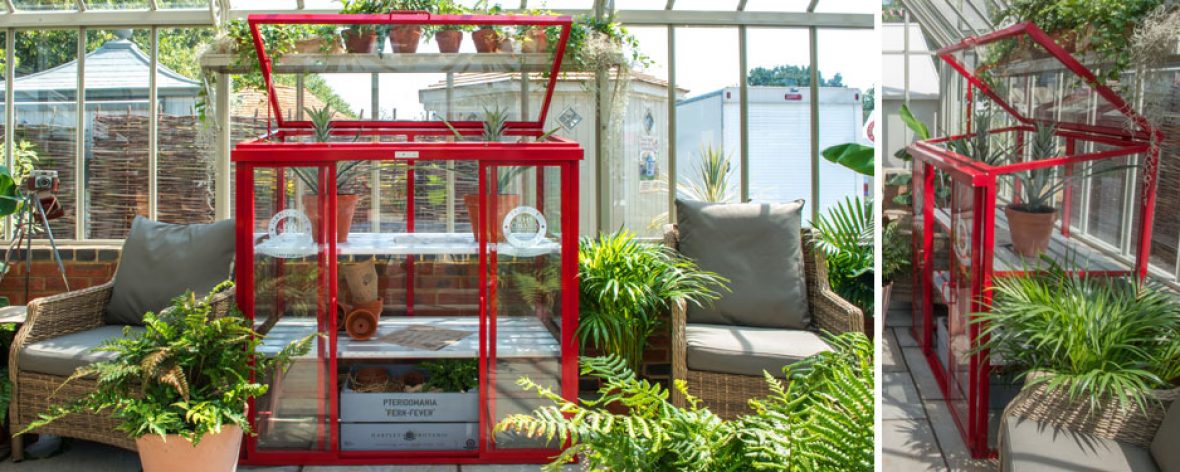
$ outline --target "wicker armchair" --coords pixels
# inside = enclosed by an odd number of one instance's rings
[[[671,315],[671,328],[672,370],[673,378],[687,380],[690,394],[701,400],[711,411],[725,419],[731,419],[750,412],[747,401],[752,398],[763,397],[770,393],[764,378],[760,376],[740,375],[690,369],[687,364],[687,307],[683,304],[673,307]],[[854,332],[864,332],[864,317],[862,311],[833,292],[828,285],[826,266],[822,254],[812,250],[810,243],[810,231],[804,228],[802,244],[808,300],[812,317],[811,330],[835,333]],[[665,225],[664,245],[679,250],[678,239],[679,235],[675,225]],[[673,391],[673,403],[684,407],[684,397]]]
[[[20,432],[52,405],[70,401],[85,395],[96,387],[96,379],[77,379],[62,387],[67,377],[34,372],[22,368],[19,353],[31,344],[104,326],[103,314],[112,293],[113,281],[101,285],[57,295],[33,300],[28,304],[27,320],[15,336],[9,358],[9,375],[12,387],[9,416],[11,432]],[[130,450],[136,450],[135,441],[117,429],[118,422],[107,412],[74,414],[32,432],[57,435],[104,443]],[[234,305],[234,290],[230,289],[215,295],[212,301],[215,316],[222,316],[230,312]],[[18,461],[23,459],[23,436],[12,436],[12,458]]]

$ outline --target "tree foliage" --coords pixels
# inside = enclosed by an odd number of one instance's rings
[[[748,85],[753,86],[797,86],[802,87],[811,85],[811,66],[780,65],[772,68],[756,67],[750,70],[747,77]],[[820,70],[818,74],[819,86],[828,87],[845,87],[841,73],[836,74],[830,79],[825,79],[823,74]]]

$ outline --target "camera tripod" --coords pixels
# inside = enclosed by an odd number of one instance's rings
[[[25,303],[29,301],[29,287],[32,265],[32,250],[31,246],[34,232],[39,229],[44,231],[50,244],[51,250],[64,284],[66,292],[70,291],[64,265],[49,223],[50,219],[39,195],[40,191],[22,188],[20,201],[21,209],[17,214],[24,214],[18,218],[14,230],[14,237],[5,254],[3,272],[0,276],[6,275],[10,267],[15,252],[21,248],[22,242],[25,246]],[[53,198],[53,204],[58,204],[54,195],[47,192],[48,198]]]

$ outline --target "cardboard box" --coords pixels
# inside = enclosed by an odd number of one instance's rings
[[[364,393],[353,391],[346,384],[340,394],[340,422],[371,423],[409,422],[418,423],[445,422],[478,422],[478,410],[479,394],[476,390],[460,393],[451,392],[431,393]]]
[[[341,448],[346,451],[422,451],[445,450],[478,450],[478,423],[340,423]]]

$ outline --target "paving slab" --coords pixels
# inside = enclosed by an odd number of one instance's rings
[[[924,407],[944,456],[951,470],[969,472],[993,472],[998,470],[998,461],[991,459],[973,459],[970,454],[956,425],[949,409],[945,402],[941,400],[924,402]]]
[[[0,462],[0,471],[73,472],[79,471],[96,472],[137,472],[141,469],[138,455],[134,452],[93,442],[67,439],[60,453],[43,459],[28,459],[18,463],[7,460]]]
[[[884,372],[905,372],[907,369],[898,343],[892,329],[886,329],[883,336],[880,337],[882,344],[882,368]]]
[[[944,398],[936,380],[924,355],[919,348],[913,347],[902,347],[903,356],[917,387],[921,398],[927,400]]]
[[[884,380],[882,387],[882,409],[881,416],[883,420],[904,419],[910,418],[915,419],[926,418],[926,413],[916,388],[908,373],[893,373],[887,372],[883,374]]]
[[[891,307],[886,316],[886,325],[889,327],[899,327],[903,326],[908,327],[912,325],[912,311],[908,309],[902,309]]]
[[[908,327],[896,327],[892,329],[900,347],[918,347],[918,342],[914,337],[910,328]]]
[[[882,421],[883,436],[882,441],[882,471],[889,472],[945,471],[948,467],[943,459],[930,424],[924,419],[897,419]]]
[[[458,466],[454,465],[371,465],[369,466],[306,466],[302,468],[302,472],[458,472]]]

